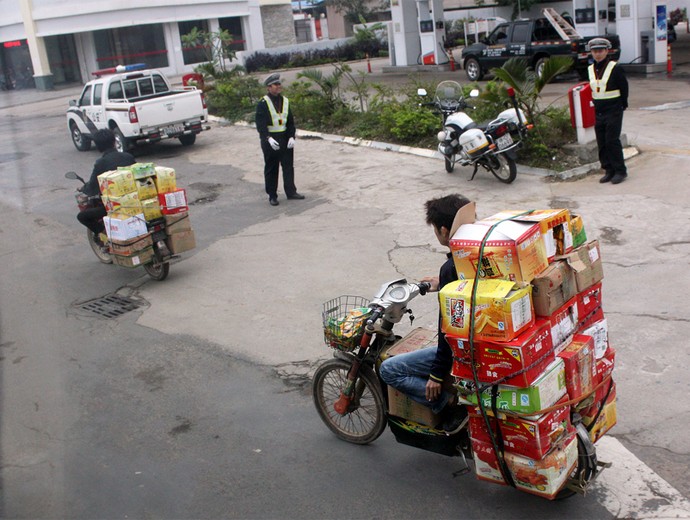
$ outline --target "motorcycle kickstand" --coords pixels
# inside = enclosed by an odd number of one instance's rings
[[[469,179],[470,181],[473,180],[478,170],[479,165],[477,164],[479,163],[475,163],[474,166],[474,170],[470,179]]]

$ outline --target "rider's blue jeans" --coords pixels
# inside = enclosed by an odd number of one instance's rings
[[[431,402],[426,399],[426,386],[432,365],[436,356],[437,347],[429,347],[419,350],[394,356],[385,360],[380,367],[380,374],[383,381],[408,396],[415,401],[431,408],[434,413],[439,413],[449,400],[450,394],[445,390],[436,401]]]

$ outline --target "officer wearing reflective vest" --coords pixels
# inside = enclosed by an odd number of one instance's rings
[[[598,155],[601,166],[605,171],[605,175],[600,179],[601,183],[610,182],[614,185],[624,181],[627,176],[620,136],[622,128],[623,112],[628,107],[628,83],[622,67],[609,58],[608,51],[611,47],[611,43],[606,38],[594,38],[588,42],[587,46],[592,55],[594,61],[588,68],[589,79],[595,111],[595,131],[598,148]]]
[[[293,165],[295,136],[296,131],[293,117],[288,98],[282,96],[282,86],[279,74],[270,74],[263,83],[267,88],[267,95],[262,98],[257,105],[255,121],[257,130],[260,134],[261,146],[264,158],[265,190],[269,198],[269,203],[273,206],[279,205],[277,194],[279,170],[282,165],[284,190],[288,199],[304,199],[305,197],[297,192],[294,182],[294,169]]]

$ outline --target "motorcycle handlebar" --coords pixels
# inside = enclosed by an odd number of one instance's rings
[[[372,314],[367,320],[367,324],[368,326],[372,326],[379,319],[383,313],[383,309],[379,307],[377,307]]]
[[[427,282],[422,282],[416,285],[419,287],[420,293],[423,297],[431,288],[431,284]]]

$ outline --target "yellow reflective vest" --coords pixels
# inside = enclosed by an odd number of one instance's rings
[[[592,99],[597,100],[614,99],[620,97],[620,90],[607,90],[607,84],[613,69],[616,66],[617,62],[611,60],[607,65],[601,78],[597,80],[594,65],[595,64],[591,64],[588,69],[589,80],[592,93]]]
[[[288,98],[283,97],[282,111],[278,114],[273,103],[268,95],[264,96],[271,118],[272,124],[268,126],[268,131],[271,133],[285,132],[287,128],[287,122],[289,106]]]

